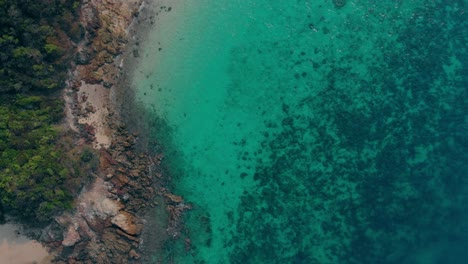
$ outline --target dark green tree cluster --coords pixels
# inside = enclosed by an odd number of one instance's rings
[[[27,220],[39,223],[47,220],[56,213],[71,207],[73,198],[91,170],[98,165],[92,150],[85,147],[73,147],[71,135],[57,125],[63,116],[63,101],[59,95],[59,88],[63,87],[70,61],[74,54],[73,44],[80,40],[84,32],[78,20],[78,9],[81,1],[69,0],[0,0],[0,222],[4,214],[15,216],[20,220]]]
[[[23,219],[33,219],[41,221],[49,219],[54,213],[71,207],[72,198],[77,186],[70,181],[74,178],[82,179],[84,173],[82,164],[85,158],[75,157],[69,154],[70,150],[57,143],[64,137],[60,134],[60,128],[52,125],[62,118],[63,109],[61,100],[40,96],[26,96],[18,95],[13,98],[1,98],[4,103],[0,107],[0,204],[6,211]],[[83,151],[83,155],[90,156],[89,151]],[[91,158],[86,159],[87,164],[94,158],[91,154]]]
[[[40,0],[36,1],[24,0],[0,0],[0,92],[43,90],[58,88],[63,86],[67,71],[68,61],[71,57],[70,53],[72,40],[76,41],[80,39],[82,31],[77,19],[76,11],[79,5],[79,1],[69,0]]]

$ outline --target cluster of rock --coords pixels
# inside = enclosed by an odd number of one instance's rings
[[[76,60],[77,66],[77,70],[82,73],[82,78],[78,81],[84,81],[89,84],[96,84],[101,83],[108,88],[115,84],[119,73],[118,68],[114,63],[115,57],[121,54],[125,48],[128,41],[128,34],[127,30],[134,17],[138,15],[139,9],[144,0],[130,0],[126,1],[120,0],[88,0],[83,2],[81,10],[81,21],[85,30],[85,41],[79,45]]]
[[[120,74],[116,58],[124,51],[128,38],[127,28],[138,13],[143,0],[84,0],[81,9],[81,22],[85,30],[84,38],[77,46],[77,56],[73,75],[70,80],[70,85],[64,96],[67,103],[67,120],[71,128],[78,133],[75,141],[75,145],[90,145],[95,148],[99,161],[98,169],[93,172],[93,181],[83,189],[75,201],[76,210],[60,215],[43,233],[41,239],[56,255],[55,263],[141,263],[140,245],[145,222],[141,217],[147,209],[157,206],[165,206],[167,217],[167,233],[160,237],[178,237],[183,227],[181,217],[184,210],[191,208],[183,202],[182,197],[172,194],[164,186],[164,177],[161,167],[162,155],[152,156],[137,149],[138,134],[129,132],[113,109],[110,98],[110,88],[116,86]],[[163,204],[157,204],[155,197]]]
[[[160,178],[153,175],[161,175],[160,166],[161,157],[151,157],[146,154],[138,153],[134,148],[136,138],[120,128],[116,131],[117,135],[110,149],[99,149],[99,170],[93,183],[82,191],[76,202],[76,211],[64,214],[57,218],[55,223],[49,227],[41,239],[57,252],[57,263],[138,263],[140,256],[138,252],[141,241],[140,236],[143,229],[144,221],[138,217],[138,213],[143,213],[145,208],[158,206],[154,201],[154,195],[171,197],[179,203],[183,203],[182,198],[169,193],[162,186]],[[150,168],[154,173],[150,174]]]

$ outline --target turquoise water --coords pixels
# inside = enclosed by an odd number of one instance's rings
[[[164,249],[155,249],[154,261],[184,263],[462,263],[468,256],[463,249],[468,247],[468,230],[467,127],[467,36],[466,1],[373,1],[369,0],[285,1],[250,0],[212,1],[156,1],[162,6],[170,6],[172,11],[158,13],[155,24],[143,46],[142,59],[133,76],[138,102],[151,114],[152,134],[157,144],[150,146],[165,151],[165,164],[173,179],[174,191],[195,207],[184,216],[186,230],[179,242],[169,241]],[[184,238],[191,239],[192,249],[186,252],[183,243]]]

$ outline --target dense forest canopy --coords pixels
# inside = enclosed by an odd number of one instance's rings
[[[33,220],[38,223],[46,221],[55,214],[72,206],[72,199],[90,171],[98,165],[92,150],[86,147],[72,147],[72,137],[58,124],[63,116],[63,100],[60,95],[60,90],[64,85],[71,59],[74,55],[74,44],[83,37],[83,30],[79,22],[77,11],[80,5],[80,1],[66,0],[0,0],[0,222],[5,213],[16,217],[20,220]]]
[[[59,88],[63,86],[67,71],[68,61],[72,54],[70,55],[71,41],[76,41],[80,39],[83,31],[78,22],[76,10],[79,6],[79,1],[67,0],[43,0],[37,1],[21,0],[0,0],[0,92],[42,90]]]
[[[55,213],[71,207],[73,195],[86,177],[87,171],[98,165],[94,157],[90,148],[79,151],[71,149],[71,140],[60,127],[54,124],[62,118],[62,100],[41,96],[28,96],[18,95],[11,98],[1,97],[3,102],[0,107],[0,202],[9,213],[18,216],[23,219],[33,219],[41,221],[46,221]]]

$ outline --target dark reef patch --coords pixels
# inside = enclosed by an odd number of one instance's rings
[[[332,1],[335,7],[337,8],[341,8],[345,6],[346,4],[346,0],[334,0]]]
[[[263,65],[265,69],[277,67],[292,73],[280,80],[272,90],[308,89],[305,85],[312,76],[306,72],[319,70],[326,78],[328,85],[296,104],[283,103],[283,118],[265,122],[263,151],[272,154],[262,163],[258,163],[254,177],[259,186],[255,193],[244,193],[239,210],[240,216],[237,222],[237,232],[228,244],[234,246],[229,263],[415,263],[420,255],[433,249],[434,244],[441,245],[441,250],[434,253],[434,264],[443,259],[454,264],[468,256],[447,241],[454,240],[466,243],[468,229],[466,207],[468,200],[467,180],[464,174],[468,169],[466,132],[466,88],[468,83],[462,66],[451,76],[446,70],[455,58],[459,61],[468,61],[465,44],[468,40],[466,19],[457,12],[445,8],[447,4],[426,1],[416,12],[420,15],[405,20],[404,26],[399,25],[396,43],[379,34],[376,40],[381,50],[373,50],[371,54],[383,54],[370,63],[352,55],[333,61],[324,61],[320,68],[311,63],[310,69],[291,61],[289,51],[296,44],[285,41],[262,45],[262,55],[248,47],[238,49],[233,63],[248,65],[249,60],[261,63],[267,60],[261,56],[277,56],[277,65]],[[352,65],[366,64],[371,74],[363,76],[353,72]],[[275,78],[266,70],[258,74],[265,79]],[[333,1],[336,7],[343,7],[346,1]],[[454,27],[440,27],[447,20]],[[325,51],[318,51],[314,55],[326,57]],[[245,85],[239,79],[235,86]],[[353,34],[350,30],[341,34]],[[457,2],[452,6],[462,6]]]

